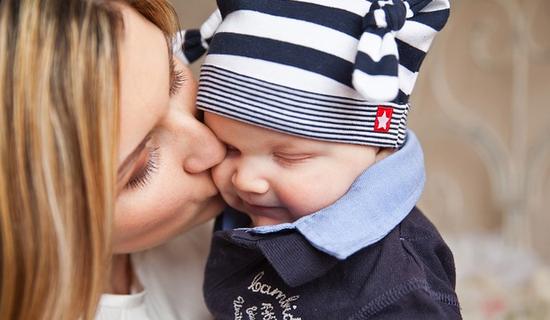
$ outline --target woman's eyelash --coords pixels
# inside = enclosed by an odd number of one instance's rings
[[[177,69],[176,68],[175,62],[173,58],[171,59],[170,68],[170,86],[169,95],[172,96],[176,94],[182,86],[183,84],[186,80],[185,74],[184,74],[183,70]]]
[[[158,170],[158,160],[159,156],[158,151],[158,147],[154,148],[149,151],[148,159],[144,167],[137,171],[137,173],[131,177],[126,186],[127,189],[132,189],[143,188],[148,183],[150,179],[152,174]]]

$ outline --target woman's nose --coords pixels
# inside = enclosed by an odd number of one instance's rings
[[[223,159],[225,155],[225,149],[223,145],[205,125],[197,121],[198,125],[194,126],[193,130],[189,130],[193,137],[192,142],[188,147],[193,149],[188,154],[184,161],[184,170],[190,173],[199,173],[207,170],[220,163]]]
[[[251,167],[245,162],[238,167],[232,175],[231,180],[236,189],[242,192],[248,193],[261,194],[266,193],[269,189],[269,185],[268,181],[258,174],[257,170]]]

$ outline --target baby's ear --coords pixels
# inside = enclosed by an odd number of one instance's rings
[[[392,148],[384,148],[380,147],[379,149],[378,147],[378,151],[375,158],[375,162],[378,162],[386,158],[395,152],[398,149]]]
[[[222,21],[222,17],[219,10],[215,10],[202,25],[200,29],[189,29],[178,32],[172,41],[173,54],[178,57],[183,63],[188,64],[192,63],[197,60],[207,52],[211,38],[212,38]]]

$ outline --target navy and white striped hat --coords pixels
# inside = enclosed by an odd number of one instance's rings
[[[218,0],[218,9],[199,30],[188,30],[181,35],[184,59],[191,63],[208,51],[205,61],[201,69],[197,104],[200,109],[255,125],[294,135],[321,140],[386,147],[398,147],[404,142],[407,116],[410,107],[408,101],[416,81],[421,64],[435,36],[444,26],[449,16],[450,0]]]

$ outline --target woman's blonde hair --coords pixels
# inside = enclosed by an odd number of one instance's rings
[[[119,121],[119,61],[118,42],[123,35],[123,20],[113,0],[0,0],[0,281],[0,319],[62,319],[93,318],[98,300],[106,282],[111,256],[112,218],[116,193],[117,148]],[[169,35],[175,31],[176,21],[174,10],[163,0],[127,0],[122,2],[130,5]]]

